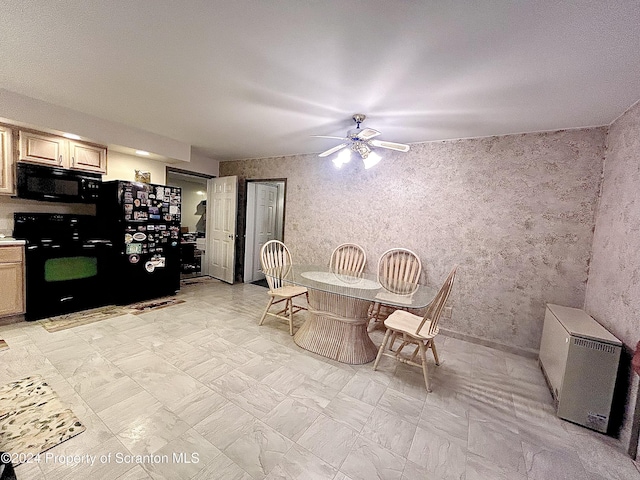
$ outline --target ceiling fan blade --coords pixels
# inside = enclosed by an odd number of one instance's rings
[[[344,143],[337,146],[323,152],[318,155],[320,157],[324,157],[328,156],[337,151],[340,150],[348,145],[348,143]]]
[[[315,135],[311,135],[311,137],[316,138],[326,138],[333,139],[346,140],[346,138],[344,137],[333,136]]]
[[[366,128],[364,129],[358,133],[357,137],[361,140],[365,140],[365,141],[375,137],[381,134],[380,132],[371,128]]]
[[[409,145],[397,143],[378,140],[372,140],[371,143],[372,146],[383,148],[404,152],[409,151],[410,147]]]

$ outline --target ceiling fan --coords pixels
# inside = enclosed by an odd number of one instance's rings
[[[375,152],[372,152],[372,147],[382,148],[405,152],[409,150],[409,145],[373,139],[382,133],[374,129],[370,128],[360,129],[360,125],[365,119],[367,115],[361,114],[354,114],[352,118],[356,124],[356,128],[348,131],[346,137],[314,135],[313,137],[320,138],[327,138],[343,140],[344,142],[319,154],[319,157],[326,157],[336,152],[348,147],[348,149],[343,151],[333,160],[334,164],[338,167],[349,161],[351,151],[357,152],[361,157],[365,165],[365,168],[369,168],[379,162],[380,158]]]

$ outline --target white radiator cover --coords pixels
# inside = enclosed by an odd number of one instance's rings
[[[557,413],[559,417],[597,431],[606,433],[608,426],[622,343],[583,310],[551,304],[547,304],[539,356],[539,361],[555,401]]]

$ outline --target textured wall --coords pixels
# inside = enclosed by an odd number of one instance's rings
[[[604,179],[594,235],[592,261],[585,305],[590,314],[598,320],[629,347],[634,347],[640,339],[640,128],[640,104],[637,104],[610,126],[607,141],[607,151],[604,169]]]
[[[235,175],[245,179],[287,178],[285,240],[297,260],[326,263],[333,248],[341,242],[356,242],[364,247],[369,258],[367,270],[374,271],[377,259],[387,248],[402,246],[416,251],[422,259],[425,271],[423,281],[439,285],[454,264],[459,264],[458,279],[452,295],[453,317],[442,327],[504,344],[535,349],[539,347],[545,302],[581,307],[584,301],[596,200],[599,192],[606,128],[587,129],[415,144],[407,154],[384,151],[382,162],[365,172],[360,161],[353,161],[340,170],[335,169],[330,160],[307,155],[220,163],[220,176]]]
[[[606,144],[607,150],[604,166],[604,180],[597,214],[593,245],[592,260],[585,301],[585,309],[625,344],[628,350],[634,349],[640,338],[640,142],[640,104],[636,104],[610,126]],[[620,434],[621,442],[632,452],[635,448],[632,427],[640,422],[639,418],[633,418],[638,394],[638,377],[628,372],[626,364],[621,372],[627,373],[629,386],[626,411]]]

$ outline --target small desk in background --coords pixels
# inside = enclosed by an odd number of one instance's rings
[[[180,244],[180,254],[181,274],[195,274],[201,272],[201,257],[200,252],[197,248],[197,243],[194,241],[182,241]]]

